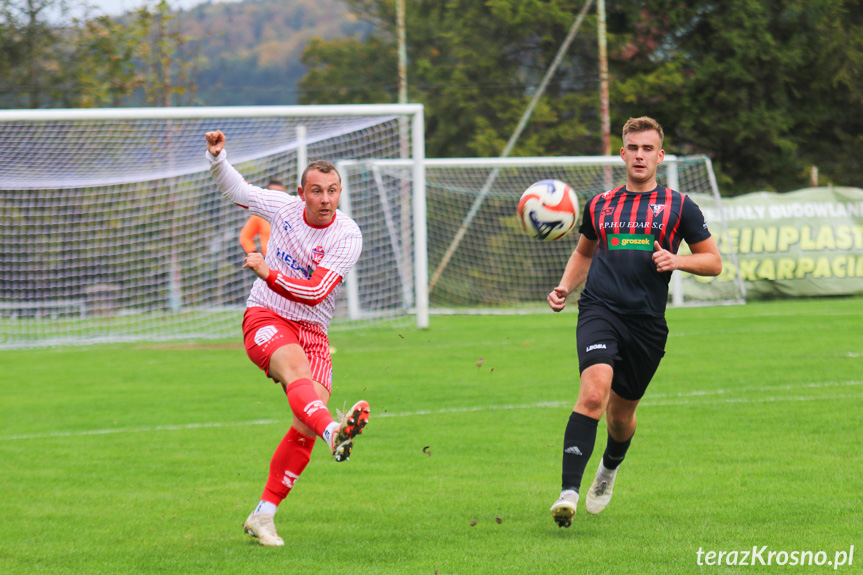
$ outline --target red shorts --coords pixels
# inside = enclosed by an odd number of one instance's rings
[[[320,327],[313,324],[285,319],[269,309],[261,307],[251,307],[246,309],[243,321],[244,343],[249,358],[269,376],[269,365],[272,354],[283,345],[296,344],[301,346],[309,362],[313,380],[322,384],[331,392],[332,366],[327,335]]]

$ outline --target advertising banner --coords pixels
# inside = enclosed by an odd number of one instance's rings
[[[696,195],[691,196],[702,209],[712,234],[718,242],[730,242],[737,256],[748,299],[781,295],[790,296],[863,295],[863,190],[857,188],[817,187],[786,193],[759,192],[732,198],[723,198],[721,208],[717,207],[712,197]],[[701,278],[688,275],[687,284],[697,290],[692,281],[708,289],[711,282],[730,282],[736,277],[733,265],[726,257],[723,274],[716,278]],[[720,215],[724,216],[727,229],[723,228]]]

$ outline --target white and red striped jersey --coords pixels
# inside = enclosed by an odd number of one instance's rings
[[[296,196],[251,185],[226,161],[226,151],[222,150],[217,158],[206,152],[212,175],[222,193],[233,202],[270,222],[271,232],[265,263],[271,271],[269,279],[272,289],[265,280],[259,278],[254,282],[246,307],[260,306],[271,310],[289,320],[312,323],[327,331],[336,306],[336,296],[345,277],[358,260],[362,249],[362,234],[357,224],[338,209],[330,224],[321,228],[308,224],[304,218],[305,203]]]

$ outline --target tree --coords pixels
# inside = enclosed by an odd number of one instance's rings
[[[406,14],[409,100],[425,103],[427,124],[427,154],[431,157],[484,156],[499,155],[583,3],[573,0],[490,0],[486,2],[418,0],[408,1]],[[344,103],[395,102],[397,98],[397,73],[394,2],[387,0],[347,0],[354,12],[377,26],[369,38],[309,43],[303,58],[310,70],[300,83],[302,103]],[[569,56],[534,113],[534,117],[512,154],[522,156],[561,150],[558,154],[595,153],[600,141],[595,75],[584,71],[596,69],[596,43],[589,17]]]
[[[56,85],[55,81],[63,68],[58,63],[54,53],[58,39],[57,28],[49,23],[48,16],[53,12],[56,19],[61,20],[67,15],[65,3],[61,0],[0,0],[0,57],[0,68],[7,84],[2,101],[37,109],[46,98],[47,87]]]
[[[677,153],[707,153],[713,160],[724,192],[739,193],[763,189],[790,190],[806,185],[810,165],[822,165],[822,173],[839,182],[858,183],[863,173],[838,166],[844,147],[860,135],[861,91],[861,10],[858,2],[839,0],[752,0],[677,2],[651,0],[617,4],[613,18],[616,48],[612,61],[614,114],[619,125],[630,115],[653,114],[666,127],[667,147]]]
[[[301,102],[322,104],[347,102],[362,103],[394,102],[397,89],[397,81],[392,75],[391,63],[395,60],[394,46],[375,37],[363,42],[355,38],[349,38],[327,41],[314,37],[309,43],[302,57],[302,62],[310,70],[300,82],[302,93]]]
[[[194,101],[196,71],[201,62],[190,39],[182,35],[167,0],[161,0],[152,10],[144,6],[124,21],[95,15],[87,5],[79,6],[84,12],[73,18],[65,0],[0,0],[0,92],[0,104],[4,107],[84,107],[119,106],[131,101],[160,106],[190,104]]]
[[[160,0],[152,12],[147,6],[138,9],[134,14],[130,29],[136,40],[135,59],[139,65],[140,79],[138,85],[145,104],[151,106],[189,105],[194,103],[196,90],[195,79],[202,60],[198,55],[198,50],[192,39],[184,35],[167,0]]]
[[[71,64],[66,68],[65,83],[71,88],[62,94],[61,103],[66,107],[83,107],[120,106],[125,98],[133,92],[141,83],[141,76],[135,66],[134,59],[137,42],[135,35],[124,25],[106,16],[76,20],[76,25],[71,34],[72,40],[66,45],[70,57],[66,60]]]
[[[828,182],[856,185],[863,179],[863,165],[855,152],[863,137],[863,10],[858,0],[607,0],[612,125],[620,128],[629,116],[652,115],[666,127],[666,150],[675,154],[704,153],[712,158],[724,193],[740,193],[762,189],[790,190],[807,185],[810,166],[817,165]],[[427,152],[430,157],[498,156],[565,35],[583,1],[497,0],[412,0],[407,5],[409,99],[426,104]],[[347,0],[354,13],[376,26],[369,38],[310,43],[303,58],[311,70],[301,82],[302,103],[347,103],[396,101],[395,4],[390,0]],[[512,155],[568,155],[601,153],[595,20],[588,18]]]

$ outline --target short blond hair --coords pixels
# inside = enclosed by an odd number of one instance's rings
[[[631,118],[623,125],[622,136],[624,141],[628,133],[639,133],[653,130],[658,133],[660,140],[660,148],[664,139],[664,132],[662,126],[654,119],[646,116],[635,118]]]

